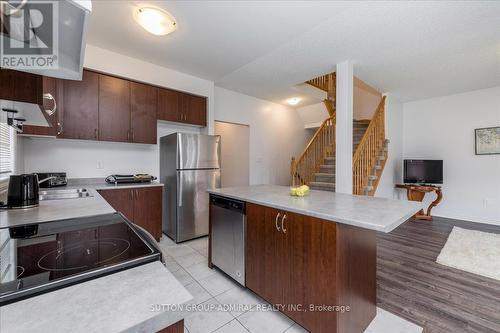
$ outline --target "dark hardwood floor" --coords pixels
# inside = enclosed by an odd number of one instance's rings
[[[494,233],[500,233],[500,226],[496,226],[449,219],[435,217],[433,221],[410,220],[389,234],[377,234],[377,241],[377,302],[380,307],[424,327],[424,332],[456,333],[467,332],[500,332],[500,281],[465,272],[435,263],[435,261],[446,241],[449,234],[454,226]]]

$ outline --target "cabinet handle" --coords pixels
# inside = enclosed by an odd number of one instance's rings
[[[95,128],[94,133],[95,138],[97,141],[98,137],[98,130],[99,129]]]
[[[133,201],[134,197],[134,190],[131,190],[130,195],[131,193],[131,198]]]
[[[61,122],[58,122],[57,124],[58,128],[57,135],[60,135],[63,131],[63,126]]]
[[[280,227],[278,225],[278,220],[280,216],[281,213],[279,211],[275,219],[275,226],[278,232],[279,230],[280,232]]]
[[[286,218],[286,214],[284,214],[281,221],[281,226],[283,233],[286,233],[287,230],[285,229],[284,222]]]
[[[51,116],[56,112],[57,108],[57,104],[55,99],[52,94],[48,93],[44,93],[43,95],[43,99],[51,100],[53,103],[53,108],[51,109],[45,110],[46,114],[49,116]]]

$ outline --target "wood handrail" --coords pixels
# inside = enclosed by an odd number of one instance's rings
[[[386,96],[383,96],[369,124],[354,154],[353,159],[353,164],[357,162],[359,159],[361,154],[362,148],[365,145],[367,140],[368,140],[369,134],[377,124],[377,123],[372,120],[376,119],[377,115],[383,111],[385,103],[385,100]]]
[[[335,114],[324,121],[315,133],[298,159],[292,158],[291,167],[292,185],[303,184],[307,184],[313,179],[314,175],[318,168],[321,161],[333,153],[335,148]]]
[[[326,74],[312,79],[305,82],[317,88],[326,92],[327,92],[327,99],[331,100],[334,106],[335,105],[336,91],[336,74],[337,73],[333,72],[332,73]]]
[[[363,195],[367,193],[365,191],[369,181],[370,175],[372,175],[381,151],[384,147],[385,143],[385,95],[381,100],[354,154],[353,159],[353,194]]]

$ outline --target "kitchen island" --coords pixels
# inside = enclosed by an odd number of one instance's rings
[[[321,191],[311,191],[307,197],[290,197],[288,187],[267,185],[225,188],[209,191],[210,195],[235,199],[246,203],[245,270],[245,283],[247,287],[269,302],[278,306],[279,310],[311,332],[362,333],[376,315],[376,232],[389,232],[407,220],[422,208],[418,203],[361,196],[357,196]],[[211,255],[209,251],[209,266],[213,267]]]

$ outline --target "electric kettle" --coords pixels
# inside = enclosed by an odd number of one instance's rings
[[[37,174],[31,174],[11,175],[9,179],[9,183],[7,195],[7,208],[28,208],[35,207],[39,205],[39,183]]]

